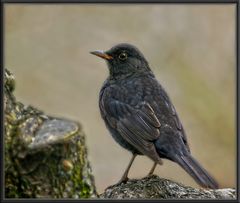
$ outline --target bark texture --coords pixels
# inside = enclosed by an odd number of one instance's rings
[[[202,199],[200,200],[207,199],[236,199],[236,193],[235,189],[227,188],[214,190],[198,189],[187,186],[165,179],[160,178],[156,175],[152,175],[139,180],[134,179],[130,180],[126,183],[123,183],[116,185],[111,186],[106,189],[103,194],[100,195],[100,198],[105,199]]]
[[[87,149],[85,143],[85,136],[79,123],[70,120],[48,116],[41,111],[31,106],[27,106],[17,101],[13,94],[15,83],[14,77],[9,71],[5,69],[4,78],[4,146],[5,158],[4,162],[5,172],[5,198],[87,198],[96,196],[94,180],[87,156]]]

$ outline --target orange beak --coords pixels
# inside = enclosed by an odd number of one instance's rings
[[[89,52],[92,54],[107,60],[113,59],[113,57],[107,54],[103,51],[91,51],[93,52]]]

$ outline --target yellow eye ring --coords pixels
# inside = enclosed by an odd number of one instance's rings
[[[122,60],[126,60],[128,56],[127,57],[127,53],[123,52],[119,54],[119,59]]]

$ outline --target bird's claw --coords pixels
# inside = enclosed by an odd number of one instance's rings
[[[128,183],[126,182],[130,179],[127,177],[123,177],[125,178],[121,178],[115,185],[120,185],[121,183],[125,183],[123,184]]]
[[[151,176],[155,173],[151,172],[153,173],[148,173],[147,177]]]

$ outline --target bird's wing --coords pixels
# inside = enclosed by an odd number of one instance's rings
[[[153,98],[155,99],[151,99],[150,104],[154,109],[159,109],[158,106],[162,104],[160,104],[155,101],[162,101],[164,105],[164,108],[169,109],[170,114],[169,121],[172,119],[174,123],[172,124],[179,132],[184,143],[187,148],[187,149],[190,153],[190,149],[188,144],[186,135],[183,127],[175,109],[175,108],[164,90],[162,88],[161,90],[161,94],[159,93],[154,95],[158,95]]]
[[[125,140],[131,144],[139,151],[144,154],[148,156],[156,162],[161,163],[161,159],[156,151],[153,141],[157,139],[160,135],[159,129],[160,123],[151,107],[148,103],[144,102],[136,106],[132,106],[118,100],[112,99],[104,104],[106,116],[110,125],[118,130],[120,134]]]

